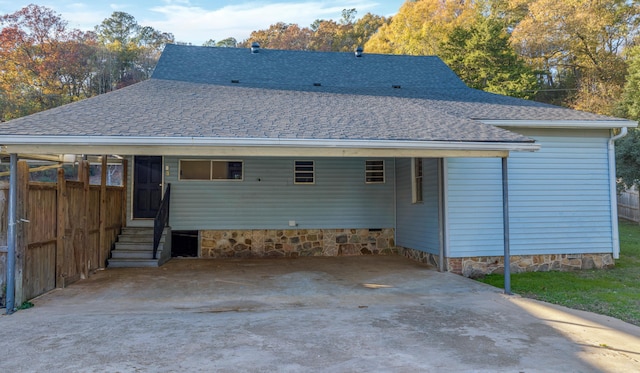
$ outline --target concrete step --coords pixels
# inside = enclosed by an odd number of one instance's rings
[[[118,236],[118,242],[137,243],[153,242],[153,235],[122,235],[122,234]],[[161,242],[164,242],[164,237],[161,237]]]
[[[123,258],[112,258],[108,260],[108,268],[130,268],[151,267],[159,267],[158,260],[150,259],[145,259]]]
[[[153,250],[153,242],[151,239],[151,242],[121,242],[119,241],[115,243],[115,250]]]
[[[124,235],[149,235],[153,236],[154,231],[154,227],[124,227],[126,228],[122,228],[121,234]]]
[[[112,258],[115,259],[153,259],[153,250],[130,250],[112,250]]]

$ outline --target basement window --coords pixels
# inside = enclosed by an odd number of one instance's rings
[[[423,158],[412,158],[412,203],[423,203]]]
[[[294,184],[315,184],[315,168],[314,161],[295,161],[294,168]]]
[[[180,160],[180,180],[237,181],[243,181],[243,162],[235,160]]]
[[[365,183],[370,184],[385,183],[385,175],[384,160],[365,160]]]

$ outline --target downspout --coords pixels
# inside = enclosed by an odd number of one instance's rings
[[[612,234],[613,256],[614,259],[619,259],[620,250],[619,233],[618,221],[617,198],[616,176],[615,153],[615,147],[614,142],[619,139],[627,135],[628,131],[627,127],[620,127],[620,133],[616,135],[612,135],[609,139],[608,144],[608,166],[609,170],[610,192],[611,214]]]
[[[10,156],[10,182],[9,195],[8,218],[8,239],[7,262],[6,306],[6,314],[9,315],[14,312],[15,304],[15,273],[17,230],[16,231],[17,217],[17,154],[12,153]]]

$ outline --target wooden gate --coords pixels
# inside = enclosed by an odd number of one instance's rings
[[[125,223],[124,207],[126,194],[123,186],[106,186],[106,167],[103,167],[102,185],[89,185],[89,164],[85,161],[81,162],[79,181],[66,181],[62,167],[58,171],[58,183],[29,182],[29,166],[23,161],[19,161],[18,166],[17,210],[16,285],[15,303],[19,305],[24,301],[44,293],[56,287],[63,287],[82,278],[88,277],[91,271],[105,267],[107,258],[121,228]],[[0,247],[6,247],[8,185],[0,186]],[[6,274],[6,252],[0,255],[0,284],[4,289]],[[4,295],[1,300],[4,305]]]

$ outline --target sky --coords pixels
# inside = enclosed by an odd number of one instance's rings
[[[377,15],[390,16],[396,13],[405,0],[346,0],[340,1],[286,0],[267,1],[263,0],[218,1],[196,0],[118,0],[114,2],[90,0],[0,0],[0,15],[13,13],[32,3],[52,9],[68,22],[69,29],[91,30],[117,10],[134,16],[139,25],[152,27],[159,31],[172,33],[177,41],[199,45],[211,39],[218,41],[232,36],[239,41],[247,39],[252,31],[264,29],[277,22],[294,23],[307,28],[315,19],[340,19],[342,10],[356,8],[358,18],[369,12]]]

